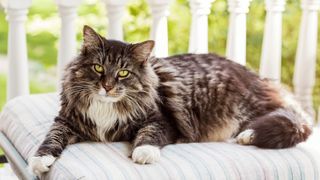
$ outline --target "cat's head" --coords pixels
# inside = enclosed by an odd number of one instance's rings
[[[66,74],[63,85],[63,94],[72,98],[94,98],[104,102],[115,103],[123,101],[135,101],[137,100],[144,101],[140,98],[151,97],[155,95],[155,86],[157,86],[158,80],[148,61],[154,45],[154,41],[146,41],[134,44],[130,44],[114,40],[108,40],[97,33],[93,29],[88,26],[84,26],[83,33],[83,44],[79,56],[73,61],[69,65],[66,70]]]

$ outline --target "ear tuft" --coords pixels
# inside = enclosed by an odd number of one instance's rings
[[[152,40],[148,40],[140,43],[134,44],[133,45],[133,52],[132,50],[133,55],[138,61],[142,62],[146,62],[150,55],[153,49],[155,42]]]
[[[102,40],[103,38],[96,32],[90,27],[88,25],[84,25],[83,30],[83,47],[85,50],[88,49],[95,48],[101,44],[102,42],[103,44]]]

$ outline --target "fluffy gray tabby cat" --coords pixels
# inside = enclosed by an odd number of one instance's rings
[[[155,42],[150,41],[134,44],[105,39],[89,27],[85,26],[83,31],[84,41],[80,54],[67,66],[62,86],[61,101],[61,109],[45,139],[34,156],[29,159],[29,164],[35,174],[46,172],[67,145],[84,141],[100,141],[104,142],[117,141],[131,141],[133,146],[132,160],[139,164],[154,163],[160,159],[160,148],[168,144],[187,142],[224,141],[234,137],[238,143],[246,145],[253,145],[263,148],[286,148],[294,146],[298,143],[306,140],[311,132],[311,127],[307,121],[311,118],[291,99],[289,94],[278,89],[266,80],[260,78],[245,67],[214,54],[186,54],[163,58],[149,57]]]

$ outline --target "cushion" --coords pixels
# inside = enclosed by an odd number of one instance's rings
[[[270,180],[275,179],[304,179],[309,180],[316,179],[320,179],[320,133],[318,129],[315,129],[313,135],[307,142],[299,144],[297,147],[279,150],[272,150],[260,149],[253,146],[245,146],[229,143],[218,142],[206,143],[199,143],[168,145],[161,150],[162,157],[159,163],[148,165],[139,165],[132,162],[128,157],[130,150],[130,144],[126,142],[102,143],[92,142],[88,142],[71,145],[66,148],[59,159],[54,163],[49,172],[43,175],[41,179],[57,179],[61,180],[66,179],[113,179],[117,180],[128,179],[143,179],[147,180],[154,179],[200,179],[233,180],[237,179],[254,180],[266,179]],[[24,96],[16,98],[8,102],[4,108],[0,116],[0,130],[5,134],[20,153],[25,160],[33,155],[44,138],[48,130],[59,110],[59,98],[57,94],[41,94],[37,95]]]

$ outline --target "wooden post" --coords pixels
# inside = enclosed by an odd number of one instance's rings
[[[7,86],[7,100],[11,99],[17,96],[30,94],[29,93],[28,65],[26,38],[25,24],[24,24],[27,18],[28,9],[31,4],[31,0],[26,0],[22,1],[18,0],[9,0],[4,5],[7,16],[7,20],[9,24],[8,45],[8,58],[9,64]]]
[[[227,43],[226,55],[229,59],[234,61],[240,64],[245,65],[246,63],[246,13],[248,13],[250,0],[228,0],[229,22],[228,34]]]
[[[155,47],[153,51],[153,54],[157,57],[167,57],[168,55],[168,37],[167,18],[168,14],[169,16],[169,11],[168,9],[170,0],[148,0],[149,5],[150,5],[152,16],[152,23],[150,36],[155,42]]]
[[[122,41],[123,39],[123,33],[122,18],[124,14],[125,10],[125,5],[126,7],[127,0],[104,0],[105,4],[106,4],[108,21],[108,32],[107,36],[108,38]]]
[[[57,73],[59,82],[58,83],[58,88],[60,88],[60,81],[66,64],[68,63],[75,57],[76,53],[76,29],[75,22],[77,15],[77,7],[81,2],[81,0],[67,0],[69,1],[61,0],[55,0],[56,4],[58,5],[58,9],[61,20],[60,41],[59,43],[58,58]]]
[[[211,4],[214,0],[190,0],[189,4],[191,9],[192,18],[189,42],[189,50],[187,50],[191,53],[208,53],[208,16],[210,13]]]
[[[320,5],[320,0],[302,0],[301,5],[302,11],[302,15],[300,27],[300,31],[297,50],[293,83],[294,83],[294,90],[298,100],[300,101],[305,109],[312,114],[315,115],[313,107],[312,98],[312,91],[315,83],[316,57],[317,44],[318,22],[318,12]]]
[[[282,27],[282,13],[285,7],[285,0],[265,0],[266,12],[267,10],[266,19],[264,33],[261,60],[260,69],[260,73],[261,77],[271,79],[277,82],[281,82],[281,53]]]

